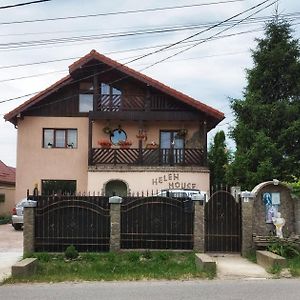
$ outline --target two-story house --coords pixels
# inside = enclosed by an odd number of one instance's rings
[[[14,124],[18,131],[17,150],[16,200],[25,196],[27,188],[31,190],[37,185],[39,190],[45,193],[61,190],[71,192],[85,192],[124,195],[128,193],[138,193],[155,191],[164,188],[195,188],[205,191],[209,191],[209,171],[207,167],[207,132],[216,126],[224,117],[223,113],[130,68],[108,58],[94,50],[69,66],[69,74],[45,90],[41,92],[7,114],[4,118]]]

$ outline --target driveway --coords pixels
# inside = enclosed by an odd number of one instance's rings
[[[5,225],[0,225],[0,283],[5,278],[11,275],[11,266],[21,258],[23,254],[23,231],[15,231],[11,224],[7,224]]]

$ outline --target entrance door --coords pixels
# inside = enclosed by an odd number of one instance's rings
[[[167,164],[172,165],[182,163],[184,162],[184,141],[183,137],[178,134],[178,131],[161,131],[160,134],[160,146],[161,160],[161,164]]]
[[[236,202],[235,198],[228,192],[225,190],[214,192],[205,206],[205,250],[208,252],[240,252],[241,248],[241,207],[240,202]]]

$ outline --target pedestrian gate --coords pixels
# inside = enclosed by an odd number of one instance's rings
[[[241,248],[241,208],[240,201],[237,201],[228,191],[220,190],[212,194],[205,207],[205,248],[206,252],[240,252]]]

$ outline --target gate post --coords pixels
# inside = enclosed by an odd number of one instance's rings
[[[205,201],[202,200],[198,201],[194,201],[195,212],[194,215],[194,251],[200,252],[204,253],[204,202]]]
[[[23,254],[35,252],[35,213],[36,201],[31,201],[29,200],[24,206],[24,218],[23,223],[24,221],[23,238]]]
[[[121,230],[120,226],[121,216],[121,204],[123,199],[117,196],[113,196],[109,198],[110,208],[110,220],[111,224],[110,235],[110,251],[119,251],[120,249],[120,234]]]
[[[253,196],[249,197],[243,197],[243,192],[242,194],[241,199],[242,219],[241,217],[242,235],[242,239],[241,252],[242,256],[245,256],[249,250],[253,249],[253,236],[252,238],[253,232]]]

